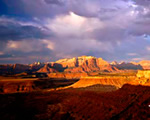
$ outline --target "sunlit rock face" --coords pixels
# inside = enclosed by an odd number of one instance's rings
[[[75,58],[71,58],[73,59],[61,59],[55,62],[62,65],[62,67],[65,67],[63,68],[68,67],[77,67],[77,59]]]
[[[109,64],[113,65],[117,65],[119,64],[115,61],[114,61]]]
[[[32,72],[36,72],[53,73],[59,72],[74,73],[80,73],[95,72],[104,71],[108,72],[112,71],[116,71],[118,70],[115,66],[111,65],[106,61],[101,58],[97,58],[92,56],[83,56],[79,57],[76,57],[68,59],[61,59],[55,62],[42,63],[38,62],[28,65],[21,64],[7,65],[0,65],[0,74],[6,73],[7,74],[8,72],[12,74],[14,74],[24,72],[28,72],[28,71]]]
[[[11,74],[15,74],[25,72],[37,72],[54,73],[58,72],[73,73],[86,73],[103,71],[108,72],[123,70],[137,70],[150,69],[150,61],[140,61],[139,63],[133,62],[126,63],[124,62],[118,63],[115,61],[109,64],[109,63],[101,58],[97,58],[92,56],[79,56],[81,57],[77,57],[61,59],[55,62],[42,63],[38,62],[28,65],[22,64],[4,65],[0,65],[0,74],[5,74],[3,75]]]
[[[81,68],[83,72],[87,72],[98,71],[99,69],[97,65],[97,62],[95,57],[89,56],[81,56],[83,57],[79,57],[77,58],[78,62],[78,67],[80,70]]]
[[[86,77],[89,75],[86,73],[51,73],[47,75],[52,78],[61,78],[74,79],[80,79],[82,77]]]
[[[150,61],[146,60],[142,60],[144,61],[141,61],[137,64],[140,64],[143,68],[144,69],[150,69]]]
[[[136,76],[139,78],[143,78],[150,79],[150,70],[139,70]]]
[[[117,70],[117,68],[113,67],[106,61],[101,58],[98,58],[97,61],[97,66],[98,66],[100,70],[103,70],[106,71],[104,70],[109,71]]]
[[[143,85],[145,85],[150,86],[150,70],[139,70],[137,73],[136,78],[137,76],[136,80],[139,81],[137,82]]]
[[[123,84],[124,85],[126,82],[126,78],[124,77],[91,77],[87,76],[89,77],[81,77],[79,81],[68,87],[78,88],[85,87],[86,87],[98,84],[103,85],[111,85],[116,87],[117,88],[121,88]]]
[[[104,71],[111,71],[118,70],[114,67],[113,67],[106,61],[101,58],[97,58],[92,56],[83,56],[79,57],[70,59],[62,59],[58,61],[55,62],[58,63],[62,65],[62,67],[63,67],[67,68],[65,70],[65,72],[89,72]]]

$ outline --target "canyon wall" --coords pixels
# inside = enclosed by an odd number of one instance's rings
[[[64,72],[67,73],[84,73],[91,72],[108,71],[106,72],[117,71],[118,69],[116,67],[111,65],[106,61],[101,58],[97,58],[92,56],[83,56],[79,57],[66,59],[61,59],[55,62],[41,63],[36,63],[28,65],[21,64],[7,65],[0,65],[0,74],[8,75],[11,74],[15,74],[25,72],[34,72],[49,73],[47,74],[52,73]]]
[[[139,70],[136,76],[139,78],[143,78],[150,79],[150,70]]]
[[[135,62],[124,63],[126,62],[117,63],[116,61],[109,63],[101,58],[97,58],[92,56],[82,56],[80,57],[69,58],[61,59],[59,60],[54,62],[40,63],[41,62],[30,64],[31,65],[20,64],[16,64],[0,65],[0,75],[19,74],[17,73],[28,72],[33,72],[48,73],[46,74],[53,73],[57,73],[61,72],[68,73],[82,73],[101,72],[111,72],[125,70],[137,70],[150,69],[150,61],[144,61],[144,60],[137,63]]]
[[[108,85],[115,86],[117,88],[121,88],[124,84],[131,83],[132,83],[132,80],[133,82],[136,78],[135,76],[125,77],[119,77],[121,76],[117,77],[118,76],[111,77],[108,76],[104,77],[81,77],[79,81],[68,87],[77,88],[86,87],[98,84],[103,85]]]

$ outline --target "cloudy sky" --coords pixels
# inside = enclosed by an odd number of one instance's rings
[[[145,59],[150,61],[150,0],[0,0],[0,64],[11,63],[31,63],[37,61],[46,62],[50,61],[54,61],[61,58],[67,58],[85,55],[100,57],[108,61],[139,61]]]

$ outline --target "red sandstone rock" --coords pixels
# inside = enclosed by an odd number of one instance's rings
[[[37,72],[50,73],[54,73],[58,71],[53,68],[50,68],[49,64],[45,64],[44,67],[37,71]]]
[[[64,67],[66,67],[65,72],[77,73],[80,72],[84,73],[85,72],[90,72],[105,71],[111,71],[118,70],[117,68],[112,66],[106,61],[101,58],[98,58],[90,56],[83,56],[79,57],[70,59],[62,59],[58,61],[55,62],[58,63],[62,65]]]
[[[142,60],[144,61],[141,61],[137,64],[140,64],[143,68],[144,69],[150,69],[150,61],[146,60]]]

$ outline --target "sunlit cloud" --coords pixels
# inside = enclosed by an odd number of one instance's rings
[[[146,58],[134,58],[130,59],[133,61],[137,61],[137,62],[145,59]]]
[[[48,19],[47,22],[46,26],[55,33],[57,34],[55,35],[68,36],[74,36],[78,37],[79,36],[83,36],[89,32],[90,32],[96,29],[100,29],[103,28],[104,25],[103,24],[98,18],[88,18],[77,15],[75,13],[71,12],[70,11],[69,15],[60,15],[55,17],[57,18],[52,19]]]
[[[42,42],[46,45],[48,49],[53,50],[54,50],[55,46],[53,42],[49,40],[42,40]]]
[[[139,54],[135,53],[127,53],[128,56],[137,56]]]
[[[1,58],[6,56],[10,58],[6,60],[11,62],[11,57],[14,64],[15,60],[12,54],[17,58],[16,61],[22,61],[26,58],[25,62],[40,60],[45,61],[52,61],[56,60],[60,58],[87,55],[99,57],[102,57],[107,60],[111,61],[116,60],[120,61],[123,60],[128,61],[133,60],[137,61],[146,58],[148,59],[150,48],[150,28],[149,30],[150,22],[150,2],[147,0],[142,1],[140,0],[85,0],[29,0],[31,1],[23,0],[17,0],[9,1],[2,0],[6,6],[6,8],[0,7],[0,52]],[[7,8],[7,12],[3,12],[6,10]]]
[[[0,51],[0,55],[5,55],[3,54],[5,53]]]
[[[146,51],[150,51],[150,46],[149,46],[145,48],[148,50]]]
[[[45,44],[46,43],[41,40],[37,41],[38,40],[29,40],[15,41],[11,41],[13,40],[9,41],[8,42],[5,50],[8,51],[13,51],[11,50],[15,51],[19,51],[27,53],[25,52],[29,53],[27,52],[32,52],[35,51],[33,52],[37,51],[37,52],[42,50]]]

